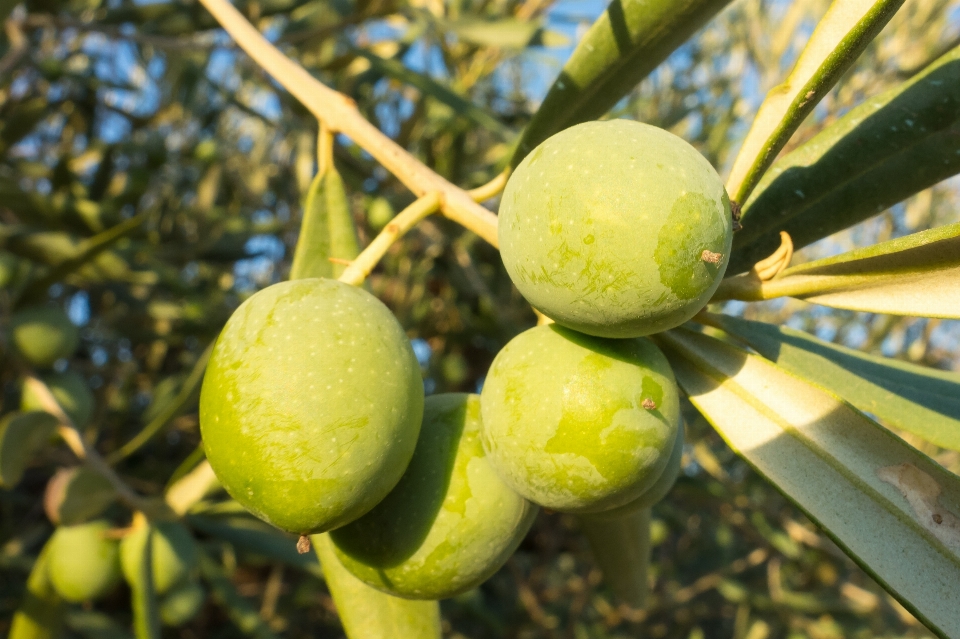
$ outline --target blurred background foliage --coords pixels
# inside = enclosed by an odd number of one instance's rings
[[[83,433],[137,492],[156,496],[200,459],[195,393],[208,347],[233,309],[253,292],[286,277],[298,233],[302,198],[316,170],[316,121],[231,43],[197,2],[106,0],[2,0],[0,11],[6,17],[0,66],[0,324],[30,305],[58,306],[81,331],[77,353],[52,365],[93,393]],[[451,637],[584,638],[630,637],[737,638],[926,637],[928,633],[779,494],[736,458],[693,410],[680,480],[670,496],[654,508],[654,596],[646,612],[619,608],[605,587],[573,518],[544,512],[509,565],[482,587],[442,604],[445,634]],[[365,116],[441,175],[467,189],[484,184],[508,164],[513,145],[574,45],[605,6],[593,0],[247,0],[238,6],[270,39],[324,82],[353,98]],[[790,67],[828,4],[827,0],[736,0],[608,114],[656,124],[689,140],[724,174],[763,96]],[[531,309],[513,289],[494,250],[447,220],[431,217],[394,247],[369,281],[369,288],[393,310],[413,340],[429,392],[476,391],[498,348],[536,321]],[[257,552],[236,530],[263,531],[252,519],[231,509],[220,493],[189,520],[206,553],[200,568],[213,594],[193,622],[165,629],[165,637],[342,637],[334,606],[315,566],[285,551]],[[859,103],[906,79],[960,40],[960,1],[909,0],[791,141],[792,148]],[[785,299],[761,304],[727,303],[724,311],[808,331],[823,339],[943,369],[958,368],[959,322],[844,312]],[[77,463],[64,445],[46,447],[15,485],[0,489],[0,634],[5,635],[38,552],[54,528],[42,497],[54,473]],[[862,224],[804,249],[795,263],[960,220],[959,184],[954,179],[923,192]],[[334,151],[363,245],[413,196],[342,135]],[[126,637],[130,626],[129,592],[124,585],[98,605],[70,609],[67,637]],[[1,369],[4,412],[20,407],[22,378],[33,371],[4,344]],[[905,439],[956,472],[960,457],[904,434]],[[129,513],[115,505],[106,511],[118,528],[129,524]]]

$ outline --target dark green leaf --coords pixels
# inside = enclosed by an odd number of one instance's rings
[[[58,425],[57,419],[48,413],[40,411],[33,411],[25,413],[13,413],[6,416],[0,423],[0,485],[10,487],[19,482],[27,465],[38,451],[48,444]]]
[[[49,519],[55,524],[70,525],[80,524],[99,515],[117,499],[116,489],[102,474],[84,466],[70,468],[60,469],[49,481],[44,497],[44,509]]]
[[[248,516],[228,516],[216,517],[201,515],[192,515],[187,518],[192,527],[209,535],[230,543],[238,549],[295,567],[315,575],[320,575],[320,566],[313,553],[299,554],[296,548],[297,538],[285,534],[270,526]]]
[[[203,551],[200,556],[200,570],[203,577],[210,586],[214,600],[222,607],[236,627],[245,635],[261,639],[277,639],[277,636],[261,618],[257,610],[237,592],[236,588],[223,569],[217,562]]]
[[[525,130],[511,162],[514,167],[531,151],[544,140],[567,127],[599,117],[612,107],[702,26],[728,4],[730,0],[614,0],[583,37]]]
[[[733,274],[745,271],[775,250],[780,244],[779,231],[788,231],[797,249],[866,219],[960,171],[960,47],[956,47],[909,81],[861,104],[806,143],[774,163],[744,208],[743,229],[734,236],[734,251],[727,273]]]

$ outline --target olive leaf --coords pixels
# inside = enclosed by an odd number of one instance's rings
[[[667,352],[679,383],[694,404],[733,449],[819,525],[850,556],[934,632],[947,638],[960,635],[960,593],[953,586],[960,578],[960,480],[832,393],[790,374],[773,363],[720,340],[684,329],[673,329],[656,340]]]
[[[131,587],[131,606],[133,614],[133,628],[136,639],[161,639],[161,628],[158,599],[154,584],[153,565],[153,541],[155,536],[152,529],[152,525],[146,524],[151,527],[145,536],[139,555],[136,559],[136,572]]]
[[[710,314],[706,321],[737,338],[782,368],[805,379],[812,380],[864,411],[877,416],[887,424],[914,434],[943,448],[960,450],[960,375],[896,360],[871,355],[839,345],[826,342],[806,333],[789,328],[722,315]]]
[[[768,93],[759,110],[735,161],[726,187],[731,199],[741,203],[745,201],[764,173],[802,122],[902,5],[904,0],[834,0],[811,36],[786,80]]]
[[[338,277],[345,265],[333,262],[329,259],[352,260],[359,252],[359,246],[347,196],[341,176],[332,165],[318,173],[311,184],[305,200],[302,225],[291,268],[290,279],[314,277]]]
[[[61,634],[63,623],[65,606],[63,601],[55,591],[48,577],[47,562],[49,543],[47,543],[36,560],[28,578],[23,601],[13,616],[8,639],[57,639]]]
[[[651,508],[642,508],[637,511],[615,519],[604,519],[585,516],[578,517],[581,529],[587,537],[594,558],[602,571],[605,580],[616,595],[625,603],[635,608],[643,608],[648,596],[648,572],[650,560],[650,530]]]
[[[69,611],[66,617],[66,624],[71,630],[88,639],[131,639],[130,632],[115,622],[106,614],[93,610],[74,609]]]
[[[555,133],[576,124],[597,118],[612,107],[702,26],[728,4],[731,0],[613,0],[580,41],[525,130],[510,163],[515,166],[540,143]]]
[[[839,255],[798,265],[785,270],[774,279],[764,282],[748,274],[725,279],[717,291],[713,301],[726,299],[761,300],[790,296],[810,302],[843,309],[898,315],[960,319],[960,223],[924,231]]]
[[[960,169],[960,45],[908,81],[862,103],[820,133],[773,164],[744,207],[741,231],[734,236],[734,250],[727,274],[741,273],[774,251],[780,243],[780,231],[788,231],[797,249],[881,212],[896,203],[957,173]]]
[[[205,552],[201,552],[199,562],[201,575],[211,588],[213,598],[224,610],[232,622],[244,635],[253,637],[257,639],[277,639],[277,636],[260,616],[258,611],[247,600],[242,597],[222,567],[211,557]]]
[[[449,106],[457,114],[490,131],[505,140],[513,138],[513,132],[489,112],[458,93],[453,89],[426,75],[409,68],[397,59],[386,59],[366,49],[353,49],[354,53],[368,60],[374,70],[417,88],[422,92]]]
[[[401,599],[381,592],[369,586],[352,575],[340,562],[336,555],[329,534],[311,535],[311,540],[322,567],[325,580],[335,603],[348,639],[394,639],[400,637],[407,639],[439,639],[442,635],[438,602],[434,601]]]
[[[0,423],[0,485],[10,487],[19,482],[27,465],[40,449],[46,446],[56,431],[59,421],[50,414],[40,411],[32,411],[24,413],[15,412],[7,415]]]
[[[117,499],[116,489],[110,481],[100,473],[89,468],[81,466],[58,470],[48,483],[44,496],[44,509],[51,522],[68,526],[82,523],[99,515]]]

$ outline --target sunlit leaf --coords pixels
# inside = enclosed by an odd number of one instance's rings
[[[607,111],[727,4],[731,0],[613,0],[605,11],[582,38],[525,130],[511,162],[514,167],[541,142],[560,130],[598,117]]]
[[[445,26],[456,34],[460,39],[477,45],[518,49],[528,46],[540,27],[536,22],[515,19],[483,20],[469,18],[445,23]]]
[[[763,283],[748,274],[728,279],[723,282],[715,299],[761,300],[789,296],[810,302],[843,309],[900,315],[942,318],[960,318],[960,223],[921,232],[836,256],[799,265],[785,270],[776,278]]]
[[[944,448],[960,450],[960,375],[892,359],[874,356],[852,349],[820,340],[806,333],[785,327],[712,313],[709,322],[736,337],[782,368],[803,378],[813,381],[845,399],[859,409],[877,416],[887,424],[902,429]]]
[[[341,564],[334,551],[332,542],[328,534],[310,536],[323,570],[325,580],[335,603],[348,639],[393,639],[401,637],[408,639],[438,639],[442,636],[439,606],[436,601],[410,600],[390,596],[367,585],[355,577]]]
[[[81,466],[61,469],[49,480],[44,497],[44,509],[49,519],[55,524],[70,525],[80,524],[93,518],[100,514],[117,499],[116,489],[102,474],[89,468]]]
[[[33,411],[25,413],[10,413],[0,421],[0,485],[10,487],[19,482],[27,465],[39,451],[48,444],[58,425],[56,418],[46,412]]]
[[[811,36],[787,79],[768,93],[757,114],[735,161],[727,185],[727,191],[732,199],[741,203],[745,201],[764,173],[801,123],[858,57],[900,7],[904,0],[834,0]]]
[[[666,351],[683,391],[733,449],[828,533],[840,547],[930,628],[945,638],[960,635],[960,592],[954,586],[960,579],[960,477],[955,476],[834,395],[791,374],[764,359],[709,336],[677,328],[658,339]]]
[[[352,260],[359,252],[358,242],[348,200],[341,177],[334,167],[329,167],[325,172],[316,174],[305,199],[301,234],[294,253],[290,279],[297,279],[309,277],[338,277],[346,265],[330,260]]]
[[[727,274],[743,272],[774,251],[780,243],[779,231],[787,231],[798,249],[883,211],[894,204],[955,174],[960,170],[960,47],[956,47],[909,81],[863,103],[826,128],[815,137],[773,164],[745,206],[742,230],[734,236],[734,250]]]

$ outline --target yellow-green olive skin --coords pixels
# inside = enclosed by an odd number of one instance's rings
[[[79,329],[70,320],[64,311],[58,307],[36,306],[19,311],[12,317],[10,329],[10,340],[16,351],[29,363],[40,368],[47,368],[59,359],[69,357],[74,353],[79,343]]]
[[[506,270],[522,295],[536,308],[556,322],[587,334],[617,338],[644,336],[680,325],[704,307],[721,281],[730,256],[733,224],[729,199],[717,171],[691,145],[667,131],[632,120],[587,122],[566,129],[545,140],[520,163],[508,181],[500,204],[498,232],[501,254]]]
[[[50,581],[58,593],[68,602],[81,603],[98,599],[112,591],[121,577],[118,540],[109,538],[107,534],[111,527],[109,521],[96,520],[78,525],[58,527],[51,539],[48,560],[48,570]]]
[[[684,426],[681,418],[678,430],[677,436],[666,467],[654,484],[636,499],[622,506],[608,510],[584,515],[582,516],[606,520],[620,518],[634,513],[642,509],[651,507],[663,499],[669,492],[675,484],[680,472],[684,445]]]
[[[520,543],[530,527],[538,509],[513,491],[499,478],[487,460],[480,439],[480,401],[477,395],[451,393],[427,397],[420,435],[415,453],[404,475],[393,491],[369,513],[354,522],[331,533],[337,555],[348,570],[371,586],[400,597],[419,599],[444,599],[476,587],[500,568]]]
[[[420,369],[407,336],[391,312],[369,292],[334,280],[318,278],[278,283],[251,296],[232,315],[218,339],[205,374],[200,397],[200,426],[207,458],[227,492],[255,515],[281,529],[301,535],[327,531],[349,523],[374,507],[395,486],[413,455],[422,416],[424,393]]]
[[[644,338],[615,340],[593,337],[553,324],[530,329],[511,340],[493,361],[481,393],[483,443],[491,463],[507,484],[530,501],[557,511],[575,513],[597,512],[621,506],[638,498],[656,482],[665,468],[675,441],[680,418],[678,389],[666,358],[652,342]]]
[[[151,542],[152,558],[152,569],[154,591],[159,595],[163,595],[186,580],[194,570],[199,557],[196,544],[190,532],[182,524],[175,522],[161,522],[148,526],[139,526],[122,539],[120,549],[121,567],[126,581],[134,588],[140,587],[138,575],[140,562],[149,531],[153,531]]]

